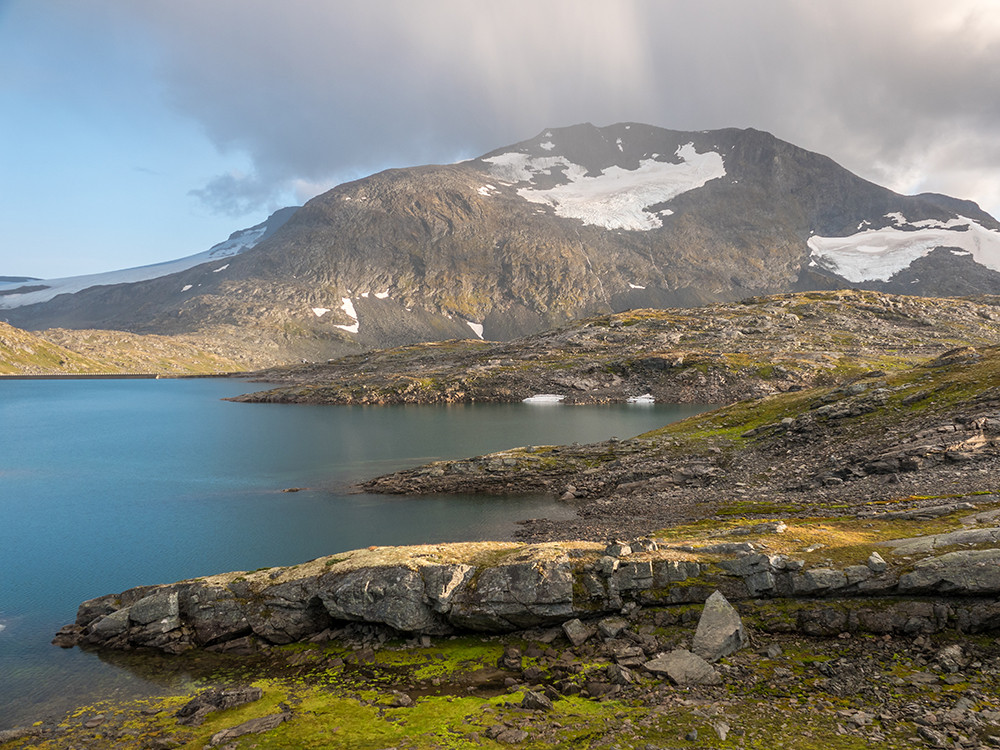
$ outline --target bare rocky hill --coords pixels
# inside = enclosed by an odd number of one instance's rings
[[[161,334],[209,332],[230,348],[274,347],[279,358],[318,360],[351,352],[453,338],[508,340],[584,317],[633,309],[689,306],[795,290],[855,287],[926,295],[1000,293],[1000,224],[972,203],[938,195],[902,196],[857,177],[827,158],[754,130],[679,132],[633,123],[601,127],[585,125],[547,130],[535,137],[459,164],[391,170],[339,186],[307,203],[269,236],[239,255],[153,280],[99,287],[8,311],[9,322],[31,329],[62,327],[110,328]]]
[[[1000,344],[1000,312],[993,297],[975,301],[888,295],[874,292],[842,291],[778,295],[692,308],[637,310],[587,319],[559,329],[508,342],[455,341],[398,348],[345,357],[325,364],[268,369],[254,376],[282,387],[239,397],[242,401],[359,404],[487,402],[519,401],[539,393],[562,397],[565,403],[622,402],[644,396],[663,402],[723,403],[816,385],[832,384],[871,370],[893,371],[933,357],[959,345]]]

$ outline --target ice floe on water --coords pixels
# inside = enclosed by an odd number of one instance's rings
[[[993,270],[1000,271],[1000,232],[988,229],[966,217],[958,217],[945,222],[934,220],[923,220],[911,223],[899,212],[886,215],[896,226],[865,230],[846,237],[827,237],[812,235],[807,242],[810,252],[811,265],[819,266],[838,275],[851,282],[886,281],[918,259],[925,256],[938,247],[954,248],[972,256],[975,261]]]
[[[655,404],[655,397],[648,393],[642,395],[629,397],[627,400],[627,404]]]
[[[565,396],[556,394],[536,394],[522,400],[522,403],[531,404],[558,404],[564,400]]]
[[[568,161],[563,157],[534,157],[521,153],[508,153],[484,159],[492,165],[491,172],[500,179],[516,182],[531,182],[535,176],[552,175],[557,169],[568,183],[545,189],[522,187],[516,192],[525,200],[551,206],[559,216],[578,219],[585,223],[610,229],[649,230],[662,226],[662,217],[645,209],[656,204],[665,202],[683,193],[702,187],[710,180],[724,176],[726,172],[721,154],[713,151],[698,154],[693,142],[677,148],[675,155],[681,159],[680,163],[662,162],[652,158],[641,160],[637,169],[631,170],[615,166],[608,167],[596,176],[588,176],[586,168]]]

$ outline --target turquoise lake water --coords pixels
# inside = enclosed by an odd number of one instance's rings
[[[613,406],[493,405],[350,407],[229,403],[221,398],[260,389],[262,385],[219,379],[173,380],[0,380],[0,675],[0,729],[53,716],[76,705],[102,698],[142,693],[147,679],[78,649],[62,650],[48,643],[61,626],[73,620],[80,601],[133,587],[228,571],[292,564],[362,546],[509,538],[519,519],[568,516],[572,510],[552,499],[461,496],[406,498],[351,493],[351,482],[431,460],[475,455],[520,445],[583,442],[635,435],[705,409],[699,406]],[[280,491],[289,487],[308,488],[295,494]]]

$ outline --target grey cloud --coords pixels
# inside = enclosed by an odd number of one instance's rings
[[[465,158],[533,135],[544,128],[588,121],[602,124],[631,119],[682,130],[751,125],[830,156],[865,177],[902,189],[947,190],[1000,210],[1000,197],[986,176],[1000,169],[1000,77],[1000,24],[989,0],[855,0],[816,4],[787,0],[685,2],[662,0],[512,0],[489,4],[458,0],[349,2],[238,0],[148,0],[142,3],[105,0],[159,47],[166,94],[177,109],[196,119],[219,147],[247,152],[258,173],[252,181],[217,179],[199,193],[227,212],[270,199],[293,184],[325,184],[338,175],[356,176],[382,168]]]
[[[261,180],[258,176],[246,176],[231,174],[222,174],[213,178],[202,188],[190,190],[189,194],[197,198],[214,212],[234,217],[240,217],[266,207],[270,209],[278,208],[274,203],[276,194],[282,187],[279,183]]]

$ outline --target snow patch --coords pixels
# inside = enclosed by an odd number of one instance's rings
[[[374,296],[379,299],[385,299],[389,297],[389,292],[387,291],[385,292],[381,292],[377,293],[376,292]]]
[[[627,399],[627,403],[632,404],[655,404],[655,397],[648,393],[642,395],[630,397]]]
[[[566,177],[571,180],[582,177],[587,171],[584,167],[574,164],[562,156],[544,157],[533,157],[527,154],[518,152],[509,152],[493,157],[489,157],[482,160],[493,165],[490,169],[491,174],[501,180],[513,183],[531,181],[534,176],[545,174],[550,176],[556,168],[562,168]]]
[[[616,142],[618,149],[622,152],[624,151],[623,146],[623,142],[621,138],[619,137]]]
[[[483,339],[483,334],[484,326],[481,324],[466,320],[466,324],[469,326],[479,339]]]
[[[183,286],[181,290],[183,292],[185,292],[193,288],[191,284],[186,284],[188,285]]]
[[[646,289],[646,286],[636,285],[630,282],[628,285],[631,289],[635,289],[642,290]]]
[[[367,298],[369,297],[369,293],[368,292],[364,292],[359,295],[363,298]]]
[[[37,282],[0,282],[0,289],[8,292],[0,297],[0,310],[49,301],[58,295],[75,293],[94,286],[132,283],[154,279],[187,270],[203,263],[222,258],[235,256],[255,246],[267,231],[266,222],[234,233],[226,240],[213,246],[209,250],[174,260],[133,268],[78,276],[47,279]],[[43,285],[47,288],[19,294],[13,292],[19,287]]]
[[[549,151],[555,148],[555,144],[550,141],[546,141],[539,144],[540,148],[544,150]]]
[[[497,192],[497,188],[489,183],[478,188],[477,192],[481,195],[488,197],[492,196]]]
[[[629,170],[613,165],[596,176],[587,176],[586,168],[572,163],[562,157],[531,157],[526,154],[513,152],[485,159],[492,164],[491,173],[516,182],[530,182],[536,176],[560,169],[568,183],[544,190],[525,187],[518,189],[518,195],[529,201],[551,206],[559,216],[578,219],[584,223],[609,229],[648,230],[662,226],[661,216],[646,210],[650,206],[667,201],[681,194],[704,186],[708,181],[726,175],[722,155],[716,152],[697,153],[693,143],[677,148],[676,154],[682,161],[678,164],[650,159],[640,161],[639,169]]]
[[[213,273],[217,273],[225,270],[229,267],[228,263],[218,268],[214,269],[213,268]]]
[[[531,404],[554,404],[562,402],[566,396],[554,394],[536,394],[522,400],[522,403]]]
[[[315,316],[319,318],[330,311],[330,308],[316,307],[311,308],[311,309]]]
[[[878,280],[887,281],[896,273],[910,266],[913,261],[925,256],[938,247],[956,248],[961,252],[972,256],[977,263],[1000,272],[1000,232],[988,229],[967,218],[959,217],[934,227],[909,224],[899,213],[886,215],[896,222],[898,226],[867,230],[845,237],[826,237],[814,235],[807,240],[811,261],[851,282]],[[905,230],[899,227],[899,220],[914,228]]]
[[[357,334],[359,330],[359,323],[356,311],[351,298],[343,296],[341,308],[348,317],[352,318],[355,322],[351,325],[336,324],[335,327],[339,328],[349,333]]]

